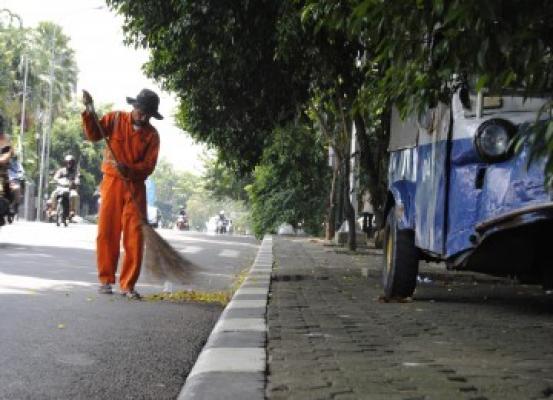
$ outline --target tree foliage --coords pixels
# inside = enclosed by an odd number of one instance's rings
[[[275,59],[275,23],[279,9],[279,2],[267,0],[255,1],[219,1],[207,0],[199,2],[131,0],[107,0],[110,6],[125,16],[125,28],[129,41],[137,45],[147,46],[151,52],[151,57],[145,68],[148,75],[158,80],[180,97],[181,106],[177,116],[180,125],[194,137],[215,147],[220,151],[221,158],[240,173],[251,171],[258,162],[264,146],[270,144],[270,135],[275,123],[294,114],[296,97],[302,93],[293,83],[295,79],[294,73]]]
[[[491,90],[499,90],[509,87],[516,87],[529,92],[549,90],[553,82],[551,74],[551,51],[553,43],[553,28],[549,22],[553,14],[553,7],[549,1],[494,0],[483,2],[476,0],[461,1],[455,0],[421,0],[410,2],[386,2],[378,0],[356,0],[331,3],[318,0],[308,0],[303,12],[316,18],[319,25],[339,32],[343,32],[359,41],[363,48],[362,59],[381,71],[381,77],[372,90],[395,103],[403,110],[414,109],[434,104],[439,100],[446,101],[459,80],[469,79],[475,89],[486,87]]]
[[[525,97],[537,93],[550,97],[553,90],[553,28],[550,22],[553,15],[553,4],[545,0],[528,1],[515,0],[469,1],[448,0],[421,0],[410,2],[388,2],[377,0],[357,0],[334,2],[308,0],[302,12],[318,21],[316,25],[349,35],[363,46],[359,61],[371,67],[366,69],[359,107],[367,109],[371,115],[380,108],[385,109],[394,103],[403,114],[422,111],[440,101],[448,103],[451,95],[460,85],[466,85],[476,91],[485,90],[496,93],[515,88]],[[553,136],[548,134],[550,124],[539,125],[530,141],[535,155],[548,157],[547,170],[550,182],[553,175]]]
[[[217,156],[212,158],[206,159],[204,163],[205,172],[203,175],[204,188],[218,200],[222,200],[226,198],[241,201],[247,201],[248,199],[245,187],[252,182],[252,178],[250,173],[241,175],[238,174],[226,165],[218,153]]]
[[[200,184],[200,178],[191,172],[181,171],[175,170],[172,165],[166,159],[160,159],[151,178],[154,181],[156,189],[156,205],[160,208],[162,215],[164,221],[173,221],[180,207],[187,207],[189,200],[197,191]]]
[[[275,232],[281,223],[288,223],[297,228],[301,226],[309,233],[320,234],[322,227],[323,215],[325,210],[329,171],[327,164],[325,147],[322,138],[302,124],[295,125],[291,124],[284,128],[276,129],[274,143],[265,149],[261,164],[254,170],[254,182],[247,189],[250,196],[252,211],[252,227],[256,235],[260,236],[265,232]]]
[[[76,83],[77,70],[74,52],[69,45],[69,39],[58,25],[48,22],[42,22],[34,29],[23,28],[20,17],[8,10],[0,10],[0,81],[0,111],[5,117],[8,123],[7,131],[11,133],[15,143],[19,140],[21,114],[24,88],[25,66],[27,62],[28,68],[26,95],[26,107],[22,143],[24,152],[23,162],[29,178],[36,179],[38,174],[38,162],[42,135],[48,130],[49,124],[65,113]]]
[[[219,150],[223,161],[235,171],[247,172],[256,167],[254,188],[264,181],[277,185],[262,152],[274,146],[277,139],[274,132],[285,132],[292,121],[305,121],[309,115],[324,135],[327,144],[334,147],[343,167],[337,170],[346,175],[350,157],[348,143],[352,127],[357,130],[365,185],[370,189],[375,209],[381,207],[386,197],[386,144],[389,133],[389,117],[392,106],[398,107],[403,115],[433,106],[439,101],[448,102],[452,93],[462,84],[476,90],[501,91],[509,86],[517,88],[527,95],[536,92],[552,94],[552,26],[553,6],[548,1],[494,0],[484,2],[473,0],[420,0],[409,2],[374,0],[300,0],[276,2],[224,1],[205,0],[200,2],[128,0],[107,0],[112,7],[126,17],[125,29],[131,43],[150,47],[152,56],[146,68],[149,74],[177,92],[181,100],[179,120],[196,138],[207,142]],[[533,149],[550,157],[553,146],[553,127],[540,130]],[[272,200],[259,191],[252,202]],[[271,227],[270,220],[258,219],[258,226]],[[351,206],[346,201],[346,213],[351,221]],[[343,182],[347,193],[347,178],[332,181]],[[313,172],[304,167],[304,175]]]
[[[52,174],[63,165],[64,157],[69,154],[73,155],[77,162],[77,167],[81,176],[81,184],[79,190],[79,194],[81,198],[81,204],[88,204],[90,209],[95,209],[95,203],[96,199],[93,195],[101,180],[102,174],[101,169],[102,158],[102,153],[104,146],[103,142],[95,143],[85,140],[82,126],[80,110],[72,108],[67,110],[56,119],[52,128],[52,133],[49,170]],[[55,185],[50,185],[50,193],[55,187]]]

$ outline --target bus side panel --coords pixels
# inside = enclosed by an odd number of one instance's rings
[[[545,159],[537,160],[528,166],[528,150],[525,146],[521,152],[505,162],[490,165],[487,169],[484,181],[477,223],[517,209],[535,204],[550,202],[550,197],[544,185],[544,177]]]
[[[415,224],[416,228],[415,235],[416,245],[420,248],[436,254],[443,254],[444,248],[445,210],[446,170],[447,142],[445,139],[418,146],[418,171],[416,184],[415,209]]]
[[[474,231],[474,227],[477,220],[480,196],[482,189],[478,187],[478,175],[483,173],[481,169],[485,168],[487,164],[483,163],[478,156],[471,138],[452,140],[449,203],[448,228],[446,251],[446,255],[449,256],[472,247],[469,237]]]
[[[476,153],[472,138],[465,138],[453,140],[452,146],[447,244],[446,256],[449,257],[472,248],[470,236],[475,233],[475,226],[480,223],[489,219],[518,209],[529,205],[543,203],[550,200],[544,186],[544,160],[538,160],[527,168],[528,152],[526,148],[508,160],[503,162],[490,164],[483,162]]]
[[[390,152],[388,176],[389,190],[393,197],[396,210],[400,204],[403,212],[398,219],[400,229],[414,229],[414,201],[416,188],[415,184],[417,167],[417,152],[415,148],[406,149]]]

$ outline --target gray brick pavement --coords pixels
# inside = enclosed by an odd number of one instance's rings
[[[421,273],[433,279],[429,283],[419,284],[412,303],[383,303],[379,301],[379,254],[373,249],[360,254],[349,254],[307,239],[291,239],[278,237],[273,242],[275,261],[267,317],[268,324],[267,353],[268,357],[267,398],[272,400],[287,399],[413,399],[553,399],[553,300],[535,287],[514,285],[506,280],[476,277],[470,274],[445,274],[432,268],[423,268]]]

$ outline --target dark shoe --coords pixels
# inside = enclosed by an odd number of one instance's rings
[[[104,285],[100,285],[98,289],[98,293],[103,294],[113,294],[113,292],[111,284],[102,284]]]
[[[120,294],[122,296],[128,298],[126,299],[135,300],[141,300],[142,298],[140,294],[133,289],[132,290],[126,291],[121,291]]]

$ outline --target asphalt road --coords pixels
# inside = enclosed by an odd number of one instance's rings
[[[216,305],[190,303],[178,304],[162,302],[130,301],[121,297],[97,294],[94,245],[96,226],[71,224],[67,229],[50,224],[18,222],[0,229],[0,399],[175,399],[222,309]],[[175,291],[181,288],[212,291],[229,288],[237,274],[253,262],[259,243],[251,237],[213,236],[196,233],[159,230],[173,246],[202,269],[202,274],[185,286],[174,286]],[[160,292],[163,288],[140,279],[137,288],[143,294]]]

